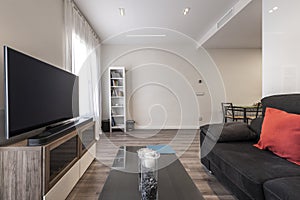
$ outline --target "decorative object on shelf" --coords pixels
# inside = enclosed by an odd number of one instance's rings
[[[110,120],[110,133],[114,130],[121,130],[125,132],[126,132],[126,98],[125,91],[126,93],[125,74],[125,68],[123,67],[109,67],[109,78],[110,76],[109,85],[109,106],[110,114],[109,112]]]

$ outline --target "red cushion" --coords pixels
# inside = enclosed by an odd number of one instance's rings
[[[272,108],[267,108],[265,114],[264,120],[262,126],[261,134],[259,142],[256,144],[254,146],[260,149],[267,149],[271,151],[275,154],[292,162],[300,166],[300,115],[288,113],[284,111]]]

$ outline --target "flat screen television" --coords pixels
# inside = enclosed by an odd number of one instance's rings
[[[37,59],[25,54],[4,45],[4,48],[5,98],[5,129],[6,139],[9,139],[23,135],[31,131],[71,119],[79,116],[78,83],[78,77],[73,74]]]

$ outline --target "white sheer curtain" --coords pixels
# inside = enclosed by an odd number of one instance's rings
[[[100,111],[99,107],[100,103],[100,83],[99,79],[100,71],[100,40],[91,27],[85,18],[72,0],[65,0],[65,21],[66,43],[66,49],[65,62],[66,69],[74,73],[79,76],[79,108],[81,116],[93,116],[97,123],[96,127],[97,133],[100,129],[99,125],[100,119]]]

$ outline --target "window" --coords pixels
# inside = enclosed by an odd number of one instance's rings
[[[83,66],[84,62],[86,59],[88,55],[87,54],[87,47],[84,41],[84,40],[81,39],[80,36],[75,33],[73,33],[72,36],[72,72],[78,75],[82,66]]]
[[[88,116],[92,117],[97,121],[96,125],[96,129],[98,128],[100,112],[99,108],[100,102],[99,80],[100,76],[99,71],[100,73],[100,42],[99,38],[78,8],[77,7],[72,0],[64,0],[65,6],[65,21],[66,43],[66,53],[65,55],[66,69],[70,71],[79,76],[79,106],[80,116]]]

